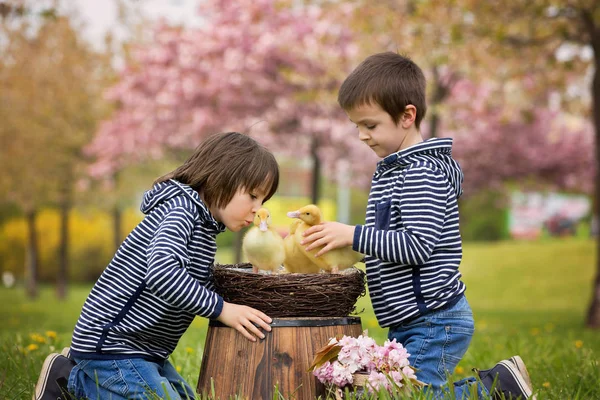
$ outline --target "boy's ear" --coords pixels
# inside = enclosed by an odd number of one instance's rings
[[[416,113],[417,111],[415,106],[411,104],[410,104],[406,106],[404,111],[401,117],[400,122],[403,128],[406,129],[410,128],[414,122],[416,118]]]

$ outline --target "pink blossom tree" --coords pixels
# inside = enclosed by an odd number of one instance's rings
[[[521,108],[502,101],[501,91],[488,84],[483,83],[476,85],[467,80],[461,80],[453,88],[447,111],[448,115],[444,134],[455,138],[455,154],[464,169],[466,194],[472,194],[484,189],[497,189],[506,183],[517,182],[524,186],[590,194],[593,190],[595,167],[593,148],[594,138],[593,127],[589,121],[547,107],[531,106]]]
[[[276,151],[294,149],[294,156],[312,154],[317,170],[314,176],[319,177],[320,160],[329,168],[334,157],[356,147],[355,143],[338,133],[349,124],[332,100],[332,90],[339,86],[338,75],[330,73],[339,67],[341,76],[347,71],[349,60],[355,52],[350,43],[350,33],[339,23],[350,8],[337,8],[326,12],[318,6],[283,7],[274,0],[250,0],[236,1],[211,0],[201,4],[199,11],[206,21],[199,29],[186,29],[160,24],[152,32],[152,41],[136,47],[117,84],[107,92],[107,97],[118,105],[118,109],[110,120],[103,123],[88,150],[98,159],[91,169],[95,176],[107,175],[130,163],[149,157],[159,158],[171,150],[194,148],[207,134],[228,130],[248,131]]]

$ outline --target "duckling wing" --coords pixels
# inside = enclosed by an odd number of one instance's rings
[[[275,271],[283,262],[285,258],[284,242],[280,235],[275,231],[269,230],[262,232],[257,228],[251,228],[244,238],[242,247],[250,263],[258,268]]]
[[[345,247],[332,250],[328,252],[321,256],[326,263],[331,267],[338,267],[340,270],[352,267],[354,265],[362,260],[363,256],[362,254],[355,251],[350,247]]]
[[[295,235],[291,234],[284,239],[285,257],[284,266],[288,272],[295,273],[319,273],[320,267],[313,262],[306,254],[301,247],[296,241]]]

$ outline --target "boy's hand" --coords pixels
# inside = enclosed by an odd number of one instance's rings
[[[251,307],[225,302],[224,301],[222,311],[217,320],[230,327],[234,328],[251,341],[256,341],[256,337],[264,339],[265,335],[260,331],[259,327],[266,331],[271,331],[271,327],[267,324],[272,323],[272,319],[262,312]]]
[[[301,243],[302,246],[308,244],[305,249],[308,251],[317,247],[324,246],[321,250],[316,253],[316,257],[320,256],[333,249],[344,247],[351,246],[353,242],[355,227],[337,222],[324,222],[324,223],[312,226],[303,233],[304,238]]]

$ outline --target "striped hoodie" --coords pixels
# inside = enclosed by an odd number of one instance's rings
[[[451,156],[452,138],[434,138],[394,153],[380,161],[373,176],[367,207],[365,225],[356,225],[352,247],[365,255],[368,285],[373,307],[381,327],[393,326],[457,301],[466,288],[458,270],[462,255],[457,198],[462,194],[461,186],[463,175],[459,165]]]
[[[140,357],[152,360],[164,360],[172,353],[181,337],[196,315],[209,318],[218,317],[222,311],[223,299],[214,292],[209,270],[216,252],[216,235],[225,230],[225,226],[215,220],[197,193],[187,185],[171,180],[156,185],[144,195],[141,210],[146,216],[126,238],[107,267],[102,273],[84,304],[72,337],[71,352],[76,358],[115,359]]]

